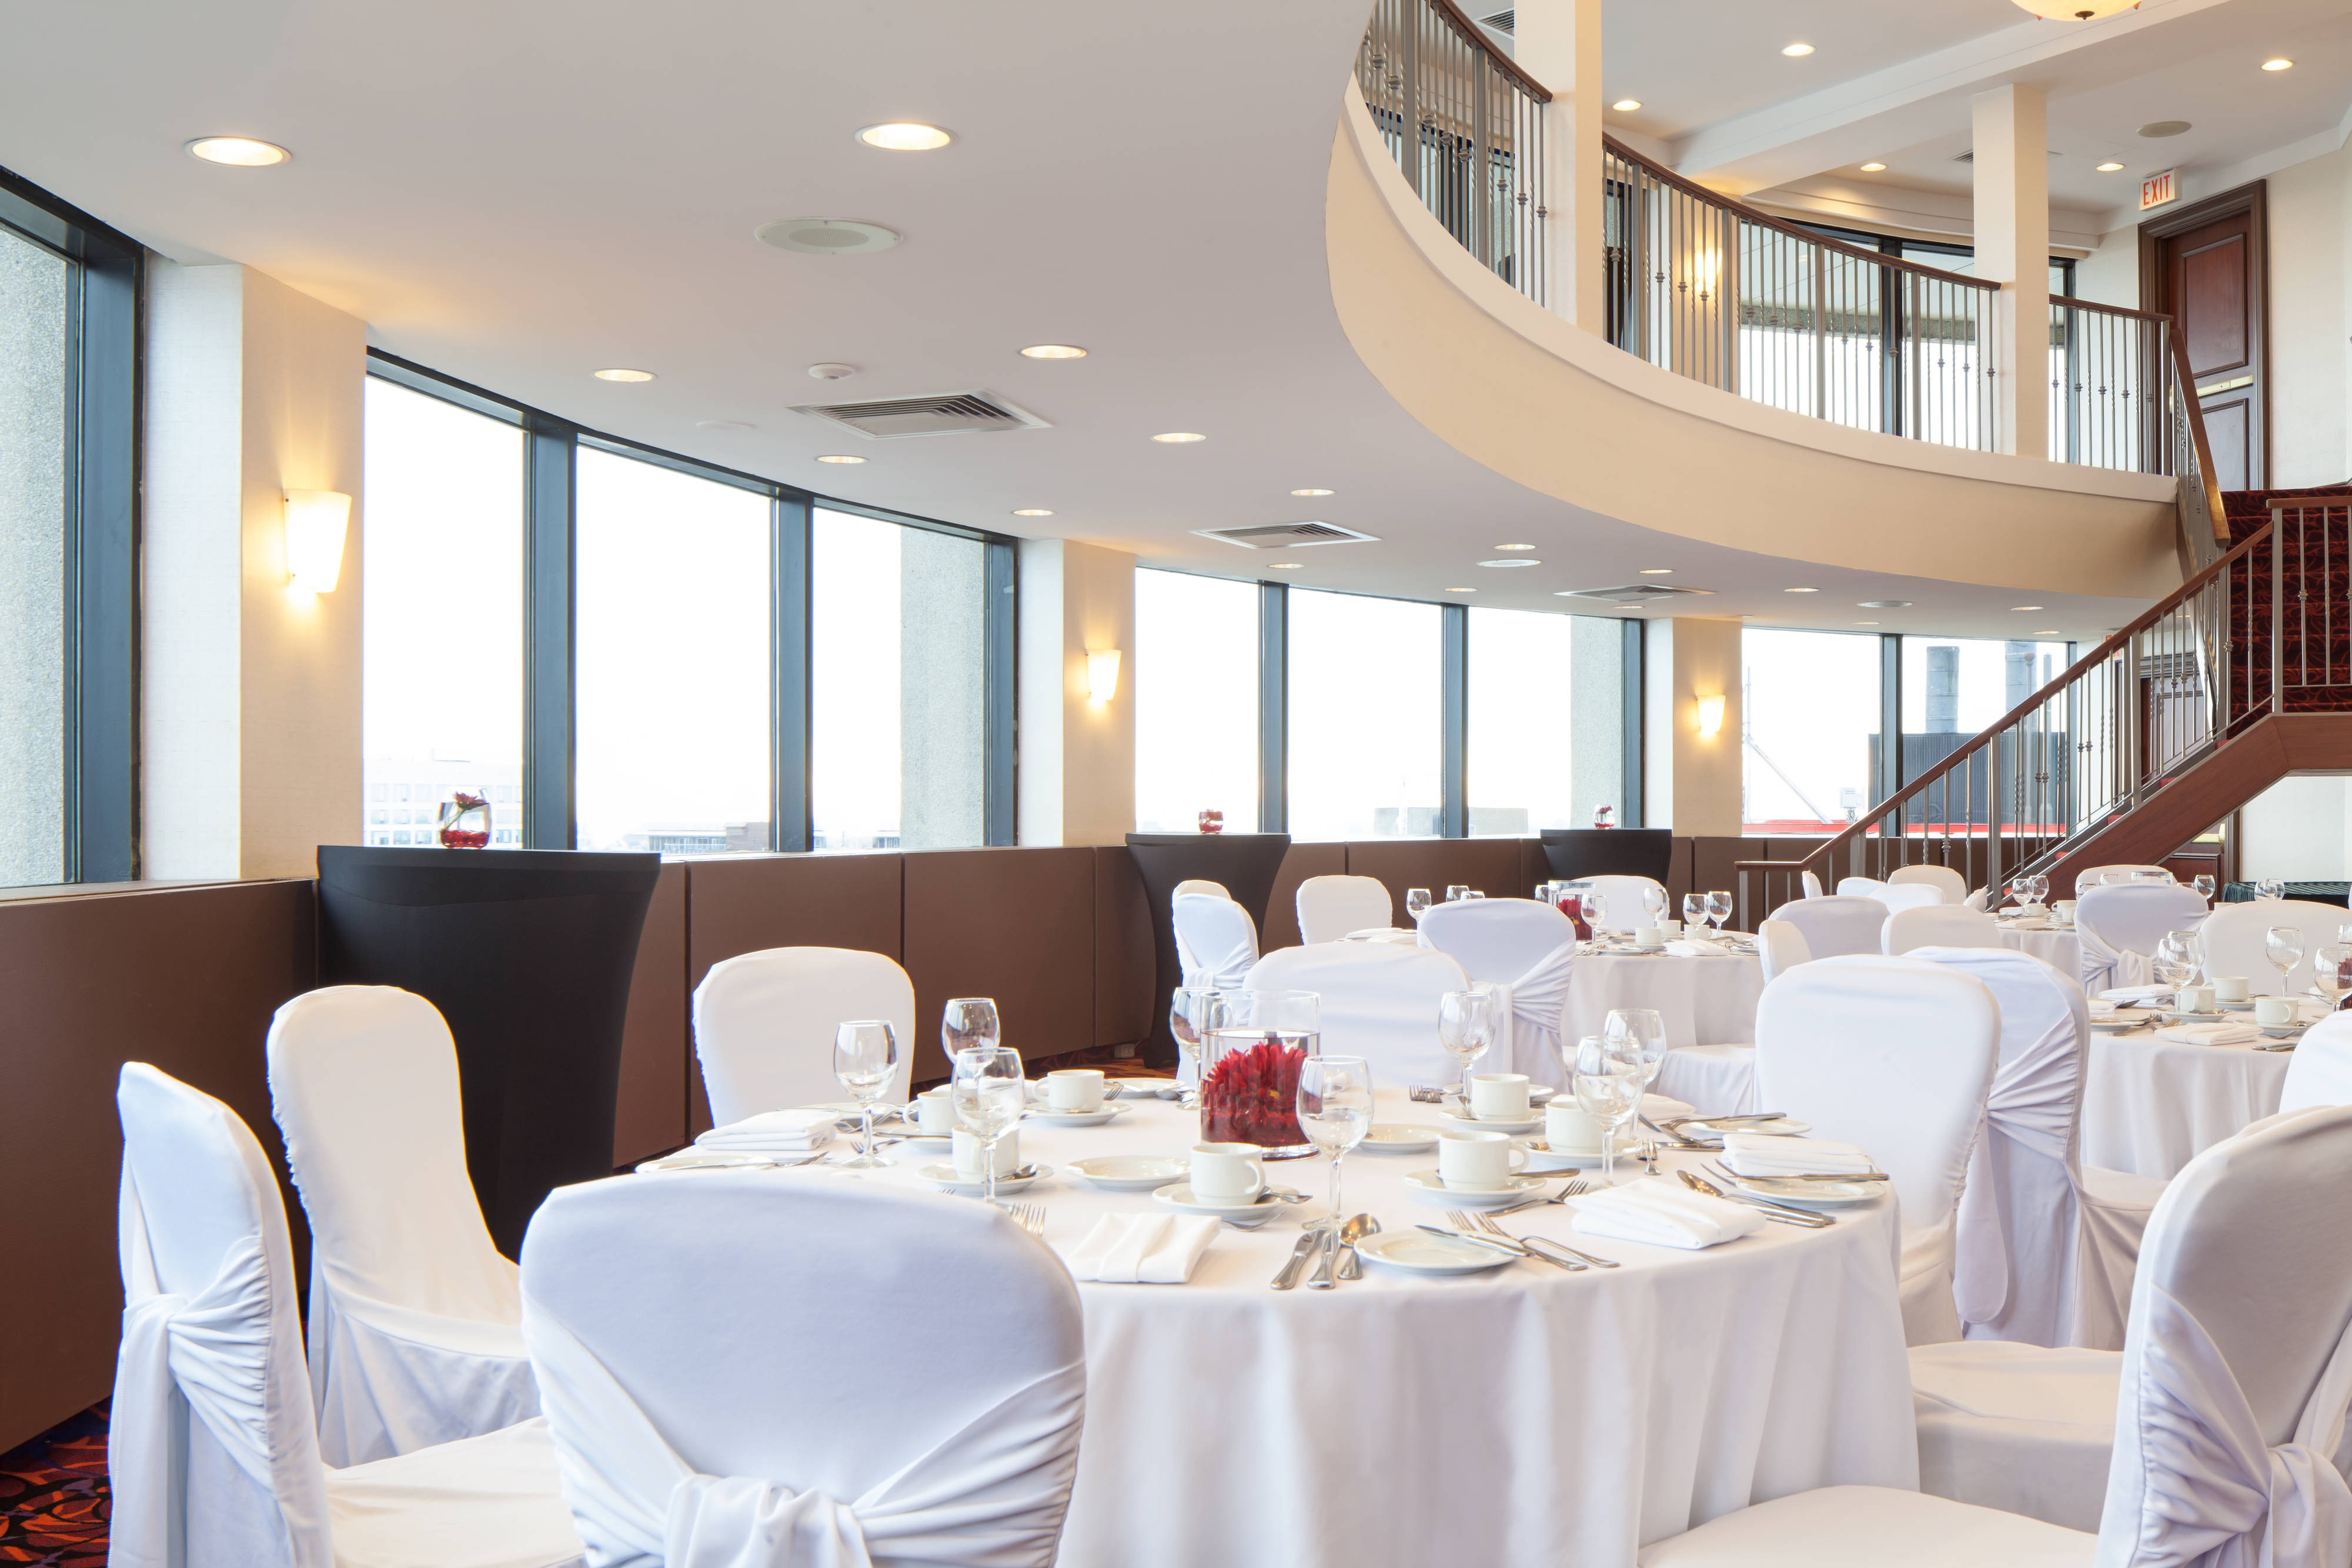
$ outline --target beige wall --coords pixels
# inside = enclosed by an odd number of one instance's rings
[[[1019,547],[1019,779],[1018,841],[1024,846],[1118,844],[1134,825],[1135,711],[1133,699],[1135,647],[1134,555],[1065,540],[1023,540]],[[1119,649],[1122,661],[1115,696],[1105,704],[1089,695],[1088,651]]]
[[[1743,794],[1741,621],[1729,619],[1685,617],[1651,620],[1644,625],[1644,828],[1669,828],[1681,836],[1736,836],[1740,833]],[[1700,733],[1700,700],[1713,695],[1725,698],[1721,727],[1713,737]]]
[[[147,357],[146,510],[142,563],[142,873],[152,878],[307,875],[320,842],[355,841],[360,832],[362,468],[365,325],[251,269],[232,265],[187,267],[157,258],[151,261]],[[339,490],[354,497],[340,584],[331,594],[301,594],[287,587],[282,497],[289,488]]]

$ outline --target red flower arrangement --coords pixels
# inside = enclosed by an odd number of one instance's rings
[[[1210,1071],[1200,1094],[1203,1141],[1244,1143],[1272,1149],[1307,1143],[1296,1116],[1296,1098],[1305,1047],[1286,1047],[1271,1032],[1258,1043],[1225,1053]]]
[[[453,792],[452,799],[444,804],[441,810],[442,822],[437,834],[439,843],[444,847],[471,849],[486,848],[490,840],[488,804],[486,792],[478,795],[460,789]]]

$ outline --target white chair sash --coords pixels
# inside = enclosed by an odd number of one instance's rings
[[[1528,1073],[1542,1064],[1559,1061],[1562,1026],[1577,946],[1572,938],[1545,956],[1521,976],[1509,983],[1487,983],[1505,1024],[1498,1061],[1510,1065],[1499,1070]]]
[[[1082,1360],[1045,1374],[976,1416],[929,1452],[848,1503],[756,1478],[699,1476],[669,1445],[604,1364],[572,1333],[525,1293],[522,1322],[556,1443],[562,1484],[593,1568],[869,1568],[872,1552],[931,1563],[984,1565],[1049,1562],[1066,1504],[1066,1468],[1077,1443],[1086,1378]]]
[[[1249,913],[1230,898],[1202,894],[1185,894],[1173,897],[1171,919],[1178,946],[1184,986],[1238,989],[1259,956],[1257,934]]]
[[[2352,1562],[2352,1490],[2333,1462],[2352,1402],[2352,1324],[2339,1341],[2285,1445],[2268,1448],[2244,1393],[2203,1324],[2170,1294],[2150,1281],[2134,1302],[2133,1347],[2125,1356],[2111,1487],[2096,1557],[2098,1568],[2336,1568]],[[2117,1490],[2131,1488],[2137,1507],[2119,1507]]]
[[[2005,1049],[1986,1109],[1990,1132],[2065,1169],[2072,1150],[2080,1091],[2083,1038],[2072,1010],[2062,1014],[2029,1045],[2012,1056]],[[1964,1323],[1989,1322],[1998,1316],[2008,1299],[2009,1275],[2002,1200],[1987,1140],[1980,1140],[1972,1152],[1970,1171],[1958,1218],[1955,1297]]]

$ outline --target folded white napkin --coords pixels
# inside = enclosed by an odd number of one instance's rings
[[[2164,985],[2116,988],[2104,990],[2098,994],[2100,998],[2124,1004],[2134,1004],[2170,998],[2177,994],[2177,988]]]
[[[1075,1280],[1108,1282],[1185,1283],[1214,1237],[1221,1221],[1213,1218],[1147,1214],[1113,1214],[1102,1216],[1084,1239],[1066,1255],[1066,1261]]]
[[[832,1142],[837,1112],[806,1107],[765,1113],[703,1133],[696,1140],[697,1145],[707,1149],[760,1153],[804,1153]]]
[[[2213,1025],[2179,1025],[2157,1029],[2153,1038],[2175,1043],[2206,1046],[2228,1046],[2246,1043],[2261,1038],[2261,1031],[2253,1026],[2242,1023],[2228,1022]]]
[[[1763,1220],[1755,1209],[1684,1188],[1662,1177],[1642,1179],[1593,1196],[1569,1200],[1574,1206],[1573,1228],[1580,1234],[1689,1249],[1703,1249],[1759,1230]]]
[[[1695,938],[1685,938],[1667,942],[1665,951],[1670,955],[1686,956],[1728,956],[1731,950],[1727,946],[1712,940]]]
[[[2112,1019],[2116,1012],[2117,1003],[2101,998],[2092,998],[2087,1003],[2088,1016],[2094,1019]]]
[[[1739,1176],[1756,1177],[1799,1174],[1866,1173],[1876,1169],[1869,1155],[1853,1145],[1827,1140],[1733,1131],[1724,1136],[1727,1166]]]

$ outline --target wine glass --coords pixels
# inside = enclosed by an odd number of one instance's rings
[[[1417,922],[1431,904],[1431,892],[1425,888],[1409,888],[1405,896],[1405,908],[1409,917]]]
[[[1723,924],[1732,915],[1734,906],[1733,896],[1730,892],[1717,890],[1707,893],[1707,909],[1710,925],[1718,934]]]
[[[2326,1000],[2331,1012],[2339,1006],[2346,992],[2352,989],[2352,974],[2347,974],[2347,966],[2352,963],[2352,946],[2340,942],[2319,946],[2313,955],[2315,987]]]
[[[1449,903],[1461,901],[1470,891],[1468,884],[1447,884],[1444,894],[1444,902]]]
[[[1707,920],[1707,896],[1705,893],[1694,892],[1684,895],[1681,903],[1683,922],[1686,932],[1695,934],[1706,926]]]
[[[1474,889],[1466,889],[1463,894],[1464,901],[1484,901],[1487,895],[1481,890]]]
[[[1441,1047],[1461,1062],[1461,1113],[1468,1115],[1470,1074],[1473,1062],[1491,1047],[1494,1035],[1494,999],[1490,992],[1476,990],[1446,992],[1440,997],[1438,1024]]]
[[[2199,895],[2209,904],[2212,901],[2216,889],[2216,880],[2212,875],[2200,873],[2193,877],[2191,885]]]
[[[2150,970],[2153,977],[2169,992],[2176,993],[2193,979],[2195,971],[2183,958],[2168,936],[2158,944],[2151,956]]]
[[[1578,1042],[1569,1065],[1577,1104],[1602,1126],[1602,1184],[1613,1185],[1614,1140],[1637,1114],[1647,1071],[1637,1057],[1613,1048],[1601,1036],[1585,1036]]]
[[[2172,944],[2190,972],[2186,984],[2195,984],[2204,978],[2205,955],[2200,932],[2184,929],[2168,932],[2164,940]]]
[[[861,1118],[860,1145],[856,1155],[829,1162],[848,1169],[877,1168],[882,1163],[872,1156],[872,1114],[874,1103],[887,1090],[898,1060],[898,1045],[892,1024],[884,1020],[856,1020],[838,1024],[833,1056],[834,1074],[858,1103]]]
[[[2256,880],[2254,886],[2257,899],[2284,899],[2285,891],[2285,884],[2283,879],[2264,878]]]
[[[1171,992],[1170,1020],[1171,1035],[1191,1064],[1192,1082],[1183,1094],[1181,1104],[1196,1108],[1203,1069],[1203,1040],[1213,1023],[1213,1014],[1222,993],[1211,988],[1179,987]]]
[[[1605,895],[1598,890],[1586,890],[1580,894],[1580,906],[1583,920],[1596,941],[1603,936],[1607,915],[1607,903]]]
[[[2049,877],[2044,873],[2034,873],[2023,879],[2027,884],[2031,902],[2037,904],[2046,904],[2049,890]]]
[[[1642,895],[1643,907],[1649,924],[1654,925],[1666,917],[1671,906],[1664,888],[1652,884],[1643,887]]]
[[[941,1028],[942,1043],[947,1055],[951,1061],[959,1051],[968,1049],[995,1047],[1001,1040],[1001,1028],[994,1000],[983,998],[962,998],[950,999],[944,1005]]]
[[[1668,1050],[1667,1032],[1661,1014],[1654,1009],[1612,1009],[1605,1017],[1602,1038],[1612,1050],[1621,1051],[1637,1059],[1644,1068],[1643,1088],[1654,1082]]]
[[[1368,1062],[1361,1057],[1344,1055],[1308,1056],[1301,1064],[1296,1096],[1297,1120],[1308,1140],[1333,1156],[1331,1211],[1328,1218],[1308,1224],[1305,1229],[1337,1231],[1342,1221],[1341,1179],[1344,1155],[1364,1137],[1372,1118],[1373,1083]]]
[[[1019,1122],[1025,1107],[1026,1092],[1024,1069],[1019,1053],[1011,1048],[991,1044],[971,1046],[956,1051],[952,1058],[950,1096],[958,1126],[982,1145],[986,1200],[993,1204],[996,1197],[996,1147],[1004,1134]]]
[[[2305,938],[2300,927],[2280,926],[2268,929],[2265,939],[2265,956],[2271,966],[2278,970],[2281,976],[2279,996],[2290,995],[2287,986],[2288,977],[2303,957],[2305,951]]]

